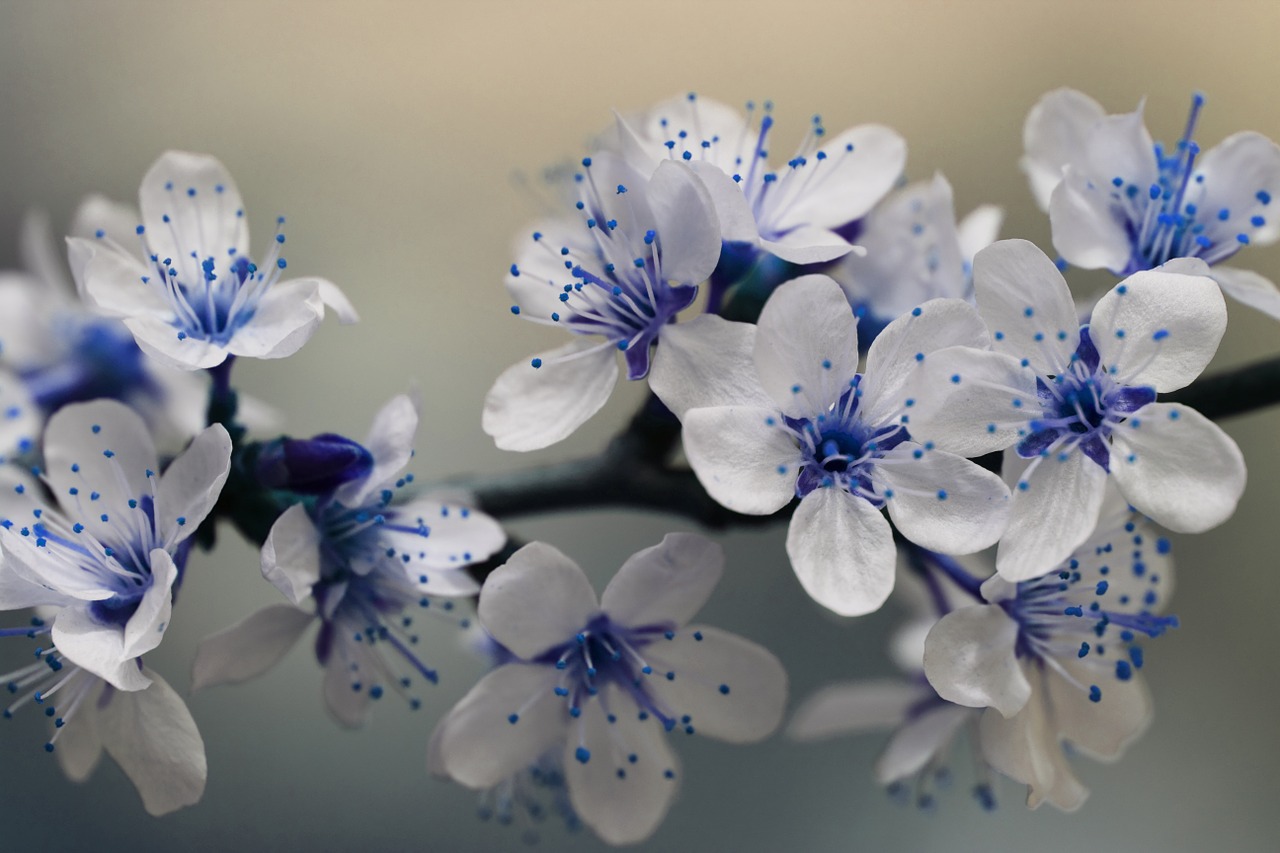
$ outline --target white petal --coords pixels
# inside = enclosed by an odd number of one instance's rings
[[[690,408],[736,405],[773,408],[772,400],[760,385],[752,358],[756,337],[756,325],[732,322],[715,315],[701,315],[690,322],[672,324],[663,328],[648,378],[650,388],[677,417],[682,419]]]
[[[790,523],[786,546],[793,569],[805,590],[818,603],[842,616],[863,615],[877,610],[889,596],[894,584],[896,554],[890,526],[878,510],[865,500],[835,488],[819,488],[802,499]]]
[[[466,574],[454,570],[488,558],[505,544],[506,537],[500,524],[485,513],[456,503],[448,504],[428,498],[400,505],[394,505],[386,515],[388,523],[379,529],[379,542],[388,549],[395,549],[395,556],[413,582],[420,582],[421,570],[427,570],[430,578],[427,586],[453,575]],[[472,588],[473,582],[459,578],[472,595],[478,588]],[[424,591],[445,594],[442,590],[429,588]]]
[[[806,182],[803,191],[781,211],[773,225],[779,232],[808,224],[832,229],[861,218],[894,187],[906,164],[906,141],[893,130],[881,125],[868,124],[851,128],[824,142],[821,148],[828,156],[822,161],[811,155],[797,177]],[[807,170],[814,170],[811,178]]]
[[[1066,262],[1084,269],[1104,268],[1114,271],[1122,270],[1128,265],[1133,249],[1124,223],[1112,213],[1109,186],[1099,187],[1078,172],[1069,168],[1063,180],[1054,190],[1050,202],[1050,214],[1054,247]]]
[[[310,338],[323,319],[324,306],[320,293],[320,279],[295,279],[276,283],[266,292],[249,322],[235,332],[226,346],[229,353],[252,358],[274,359],[290,356],[299,350]]]
[[[419,407],[409,395],[402,394],[396,396],[379,410],[363,445],[373,457],[373,467],[364,478],[343,484],[334,491],[334,499],[349,507],[362,506],[372,494],[397,476],[400,471],[407,466],[413,454],[413,446],[419,422]]]
[[[767,301],[758,320],[754,359],[761,385],[787,415],[802,417],[824,412],[848,390],[859,365],[857,322],[840,287],[827,276],[807,275],[790,281],[778,287]]]
[[[1144,733],[1151,721],[1153,712],[1150,694],[1143,679],[1136,674],[1126,681],[1110,678],[1101,684],[1102,697],[1097,703],[1089,700],[1088,689],[1091,683],[1091,669],[1066,661],[1065,666],[1077,683],[1072,683],[1057,673],[1046,671],[1045,677],[1054,730],[1076,748],[1097,759],[1106,761],[1118,759],[1128,746]]]
[[[67,242],[72,271],[76,276],[77,286],[85,303],[102,313],[118,317],[152,315],[167,320],[173,318],[173,313],[153,272],[137,258],[115,249],[101,241],[70,237]],[[142,281],[149,276],[150,282]]]
[[[1100,299],[1094,308],[1090,324],[1090,335],[1098,351],[1102,365],[1120,384],[1149,386],[1162,393],[1178,389],[1192,382],[1211,360],[1226,329],[1227,311],[1220,290],[1213,280],[1205,277],[1151,270],[1132,274]]]
[[[789,263],[800,265],[826,263],[848,255],[858,250],[837,234],[829,229],[812,226],[801,226],[788,231],[772,240],[761,240],[759,244],[761,249]]]
[[[708,278],[719,260],[721,249],[720,226],[710,194],[700,177],[683,162],[663,161],[649,180],[648,197],[657,225],[662,279],[683,284],[698,284]]]
[[[313,585],[320,580],[322,534],[316,527],[304,504],[294,504],[282,513],[273,524],[260,553],[262,575],[296,606],[311,597]]]
[[[992,205],[981,205],[964,217],[957,225],[957,236],[962,259],[971,263],[977,252],[999,239],[999,231],[1004,219],[1004,212],[1002,208]]]
[[[12,455],[17,455],[35,447],[39,434],[42,420],[39,411],[19,377],[6,369],[0,367],[0,464]]]
[[[124,627],[123,652],[126,658],[134,659],[156,648],[160,643],[169,624],[172,613],[172,589],[178,577],[178,569],[169,553],[161,548],[154,548],[149,555],[150,569],[152,578],[151,583]]]
[[[156,495],[156,531],[162,542],[169,546],[181,541],[194,532],[213,509],[229,474],[232,448],[231,438],[222,424],[214,424],[203,430],[191,443],[186,450],[171,463],[160,479]]]
[[[1253,271],[1227,267],[1218,266],[1212,269],[1211,275],[1226,295],[1273,318],[1280,319],[1280,292],[1274,283]]]
[[[62,246],[62,240],[55,238],[48,213],[42,210],[27,210],[21,220],[18,249],[21,267],[51,290],[62,291],[64,296],[69,294],[69,285],[63,260],[59,256]],[[92,234],[77,234],[86,237]]]
[[[736,512],[757,515],[771,514],[790,502],[795,493],[795,483],[803,458],[794,438],[783,426],[782,417],[773,409],[726,406],[690,409],[684,416],[683,446],[690,465],[708,494],[723,506]]]
[[[114,400],[97,400],[87,403],[66,405],[50,418],[44,437],[45,475],[55,496],[73,521],[82,522],[88,530],[109,546],[125,546],[118,529],[130,512],[145,517],[141,507],[130,508],[128,502],[152,495],[151,475],[159,471],[157,456],[145,424],[133,410]]]
[[[1028,362],[1039,373],[1056,375],[1068,362],[1077,345],[1079,322],[1071,296],[1065,281],[1053,262],[1032,244],[1024,240],[1004,240],[995,243],[978,253],[974,260],[975,293],[980,313],[992,332],[994,349]]]
[[[384,671],[369,644],[353,642],[341,638],[334,641],[335,646],[326,664],[322,688],[322,695],[327,711],[335,722],[348,729],[359,728],[366,723],[371,710],[372,700],[369,690],[360,681],[360,673],[379,673]],[[327,625],[320,630],[329,629]],[[341,626],[333,630],[342,630]]]
[[[67,606],[59,611],[53,625],[51,636],[60,654],[73,663],[124,691],[144,690],[151,682],[142,672],[136,659],[125,654],[123,645],[124,635],[118,627],[100,625],[86,606]]]
[[[1079,580],[1072,582],[1081,589],[1096,587],[1099,581],[1107,580],[1106,594],[1100,601],[1110,612],[1133,613],[1144,611],[1161,612],[1167,604],[1175,588],[1175,574],[1169,541],[1153,522],[1130,507],[1113,478],[1108,484],[1097,528],[1089,538],[1072,556],[1073,575],[1079,573]]]
[[[925,644],[924,665],[929,682],[943,699],[969,707],[993,707],[1006,717],[1011,717],[1023,708],[1031,695],[1031,686],[1024,675],[1014,652],[1020,625],[997,604],[962,607],[943,616],[930,632]]]
[[[601,597],[601,607],[615,623],[631,626],[654,625],[668,623],[674,627],[682,626],[694,616],[711,595],[723,572],[724,556],[722,548],[716,543],[700,535],[689,533],[668,533],[659,544],[645,549],[629,557],[608,585]]]
[[[262,675],[284,657],[316,617],[312,614],[289,605],[280,604],[266,607],[252,614],[233,626],[206,637],[199,645],[193,665],[191,691],[219,685],[239,683]]]
[[[1234,232],[1248,234],[1252,245],[1270,245],[1280,236],[1280,218],[1274,215],[1264,215],[1265,225],[1254,227],[1251,221],[1253,215],[1274,213],[1257,199],[1258,192],[1280,197],[1280,148],[1264,135],[1246,130],[1229,136],[1198,159],[1196,171],[1204,176],[1204,196],[1199,206],[1203,211],[1229,210],[1231,215],[1222,227],[1230,227]]]
[[[597,599],[590,583],[577,564],[553,547],[540,541],[522,547],[502,566],[489,575],[482,588],[478,610],[479,618],[492,637],[520,658],[531,658],[556,645],[570,641],[598,610]]]
[[[1194,410],[1180,404],[1153,403],[1141,408],[1112,434],[1111,468],[1123,495],[1136,508],[1170,530],[1185,533],[1199,533],[1219,525],[1233,514],[1246,483],[1245,461],[1237,445],[1220,427]]]
[[[1107,116],[1093,125],[1085,140],[1085,162],[1080,164],[1079,171],[1098,183],[1107,183],[1120,176],[1124,183],[1146,188],[1158,180],[1158,168],[1154,155],[1154,142],[1144,126],[1142,105],[1134,112]]]
[[[1036,695],[1028,702],[1023,711],[1012,718],[1006,719],[993,709],[987,711],[980,717],[979,730],[983,755],[993,768],[1029,786],[1027,805],[1034,810],[1045,801],[1064,811],[1071,812],[1082,806],[1089,793],[1074,776],[1046,716],[1043,695]]]
[[[674,678],[653,678],[654,691],[665,703],[675,718],[692,726],[696,733],[735,743],[757,742],[771,734],[781,722],[787,699],[787,676],[780,661],[768,650],[735,634],[702,625],[690,625],[677,631],[671,640],[661,640],[645,648],[646,661],[659,672],[674,673]]]
[[[715,164],[708,161],[693,160],[688,165],[703,183],[712,200],[720,227],[721,239],[728,242],[757,243],[759,239],[756,222],[750,206],[739,184]]]
[[[82,678],[93,678],[97,683],[87,689],[73,718],[57,733],[55,755],[61,768],[70,780],[78,783],[86,781],[96,768],[101,758],[103,747],[98,731],[97,706],[105,682],[85,674]]]
[[[603,347],[588,355],[577,355],[598,345],[591,341],[577,338],[569,344],[539,355],[541,367],[533,368],[529,360],[522,360],[502,373],[486,396],[481,426],[500,449],[518,451],[537,450],[565,439],[603,406],[613,389],[618,373],[615,351],[610,347]]]
[[[567,737],[569,718],[565,703],[552,692],[557,681],[555,670],[543,665],[508,664],[495,669],[479,681],[439,724],[442,732],[438,745],[440,768],[456,781],[470,788],[482,789],[492,787],[517,772],[524,770],[543,753]],[[515,723],[509,722],[512,714],[518,715]]]
[[[162,258],[171,258],[178,269],[186,272],[182,280],[197,281],[198,260],[189,256],[197,252],[200,261],[209,256],[224,258],[233,247],[237,254],[248,256],[250,250],[247,221],[239,191],[226,167],[211,156],[179,151],[167,151],[158,158],[145,175],[139,190],[140,210],[151,252]]]
[[[985,349],[990,346],[990,338],[982,319],[972,306],[959,299],[933,299],[898,317],[878,335],[868,351],[865,375],[861,385],[863,417],[867,423],[884,424],[896,418],[906,408],[905,400],[912,397],[911,379],[921,363],[927,362],[932,353],[947,347],[961,346]]]
[[[125,249],[141,251],[136,228],[141,222],[140,212],[131,205],[118,202],[98,194],[90,194],[82,199],[75,212],[68,230],[71,237],[94,238],[99,230],[105,238],[112,240]]]
[[[1015,445],[1025,435],[1030,420],[1043,414],[1036,390],[1036,374],[1014,357],[998,352],[955,347],[930,354],[925,358],[911,388],[914,404],[909,410],[909,428],[912,438],[918,442],[931,442],[939,449],[969,457],[974,457]]]
[[[824,687],[803,701],[794,713],[786,729],[787,738],[799,741],[810,741],[895,727],[903,721],[912,706],[931,695],[931,690],[920,685],[898,680],[871,680],[865,681],[836,683]]]
[[[196,803],[203,795],[207,774],[204,744],[194,721],[181,697],[157,674],[147,669],[144,674],[152,680],[151,686],[139,692],[113,692],[109,702],[98,710],[98,727],[104,748],[127,775],[138,791],[149,814],[159,816]]]
[[[886,504],[891,518],[903,536],[920,546],[947,554],[971,554],[995,543],[1007,527],[1011,506],[1009,491],[999,476],[961,457],[938,450],[926,450],[912,442],[905,442],[886,454],[886,464],[876,465],[875,478],[883,480],[894,493]],[[918,460],[914,454],[918,450],[923,454]]]
[[[1041,209],[1047,212],[1050,194],[1061,179],[1064,166],[1080,163],[1091,130],[1105,115],[1104,109],[1093,99],[1073,89],[1061,88],[1045,94],[1030,111],[1024,124],[1023,135],[1025,155],[1019,164],[1030,180],[1032,191]]]
[[[564,764],[571,802],[579,817],[608,843],[618,845],[638,842],[650,836],[662,821],[679,786],[679,764],[668,743],[668,736],[655,717],[638,721],[634,704],[611,684],[602,694],[602,701],[590,702],[584,709],[578,737],[574,737],[572,727],[565,752]],[[619,711],[616,724],[607,722],[606,703]],[[577,757],[579,746],[588,750],[589,758],[584,762]],[[637,756],[634,764],[628,759],[632,755]]]
[[[948,749],[960,727],[972,718],[975,712],[970,709],[950,704],[942,704],[909,721],[896,731],[877,760],[875,768],[876,781],[885,786],[905,779],[919,772],[932,760]]]
[[[359,321],[359,316],[354,306],[339,287],[326,279],[317,279],[319,287],[319,296],[324,305],[336,314],[340,324],[345,325],[353,324]]]
[[[228,348],[216,343],[190,336],[166,320],[152,315],[125,317],[124,324],[134,336],[136,343],[148,357],[169,368],[187,371],[202,370],[222,364],[230,353]]]
[[[1057,452],[1039,459],[1013,490],[1013,505],[1009,525],[997,551],[997,571],[1007,581],[1020,581],[1038,577],[1057,567],[1086,539],[1095,527],[1105,490],[1108,473],[1077,449],[1067,454],[1064,461]]]

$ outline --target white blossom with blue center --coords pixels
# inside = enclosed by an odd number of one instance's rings
[[[951,185],[938,173],[931,181],[915,183],[891,193],[860,220],[855,239],[867,252],[847,254],[827,272],[844,290],[859,319],[859,343],[865,350],[888,323],[924,302],[936,298],[955,298],[973,301],[972,260],[975,254],[996,239],[1003,215],[1000,209],[986,204],[972,211],[961,222],[956,222]]]
[[[283,254],[284,230],[277,230],[270,249],[260,264],[250,259],[248,227],[240,193],[225,166],[210,156],[169,150],[144,175],[139,194],[142,222],[134,230],[141,252],[131,252],[105,232],[93,239],[73,238],[68,241],[72,271],[84,300],[99,312],[121,318],[144,352],[171,367],[188,370],[216,367],[229,357],[280,358],[293,354],[306,343],[323,318],[326,304],[346,323],[358,319],[353,308],[335,284],[316,278],[282,280],[287,264]]]
[[[1045,801],[1066,812],[1080,808],[1088,792],[1072,773],[1063,745],[1103,760],[1114,760],[1145,730],[1151,719],[1151,700],[1139,673],[1145,662],[1143,642],[1177,625],[1175,617],[1159,615],[1172,591],[1173,576],[1169,542],[1111,488],[1096,532],[1053,572],[1038,579],[1013,583],[995,575],[981,586],[982,603],[960,608],[943,617],[928,635],[923,662],[929,681],[942,697],[957,704],[986,709],[979,725],[984,758],[996,769],[1029,786],[1028,805],[1033,809]]]
[[[970,457],[1014,446],[1019,457],[1031,460],[1013,490],[1012,518],[998,549],[997,568],[1008,581],[1026,580],[1049,571],[1082,543],[1095,526],[1108,479],[1112,477],[1127,500],[1158,523],[1179,532],[1203,532],[1231,516],[1245,484],[1245,464],[1237,446],[1218,426],[1185,405],[1155,402],[1158,394],[1180,389],[1195,379],[1212,358],[1227,324],[1222,296],[1200,261],[1178,260],[1160,269],[1134,273],[1098,301],[1087,324],[1081,326],[1067,286],[1056,266],[1030,242],[1010,240],[993,244],[975,258],[975,284],[979,311],[991,331],[992,349],[951,348],[931,354],[923,365],[921,401],[912,428],[941,447]]]
[[[802,585],[817,602],[842,615],[859,615],[879,609],[893,588],[896,551],[884,508],[902,535],[925,548],[948,553],[970,553],[994,544],[1004,529],[1009,513],[1009,493],[999,477],[960,457],[915,439],[912,412],[918,401],[913,388],[918,365],[932,350],[953,345],[982,345],[988,338],[975,309],[960,300],[932,300],[892,322],[869,349],[865,373],[859,373],[858,323],[838,284],[819,274],[783,283],[771,296],[755,326],[706,316],[676,329],[658,356],[650,385],[667,406],[682,419],[684,450],[697,477],[713,498],[732,511],[769,515],[799,497],[787,538],[788,555]]]
[[[575,336],[571,343],[513,365],[500,376],[486,397],[481,425],[501,449],[523,451],[542,448],[566,438],[605,404],[617,380],[617,353],[625,358],[628,379],[641,380],[649,373],[650,352],[676,315],[693,303],[699,285],[713,272],[720,255],[719,226],[708,192],[686,164],[666,163],[648,178],[610,155],[584,159],[578,182],[578,217],[545,223],[524,242],[505,282],[515,303],[510,310],[520,318],[564,329]]]
[[[691,94],[666,101],[642,114],[618,120],[616,144],[631,165],[647,171],[667,159],[688,162],[706,182],[715,202],[724,241],[750,246],[790,262],[804,264],[831,261],[854,249],[839,230],[864,216],[898,182],[906,162],[906,142],[890,128],[872,124],[856,126],[829,138],[820,116],[814,116],[801,143],[783,166],[770,163],[774,122],[772,102],[747,103],[746,115],[715,101]]]
[[[294,504],[277,519],[262,550],[262,571],[292,604],[266,607],[237,624],[202,641],[192,678],[196,688],[242,681],[264,673],[283,657],[312,623],[320,623],[315,643],[316,658],[325,669],[324,698],[331,713],[343,725],[354,727],[364,723],[373,702],[394,691],[416,709],[421,702],[412,690],[423,682],[434,683],[438,677],[417,649],[420,638],[412,611],[453,613],[453,599],[475,595],[480,587],[463,569],[492,555],[506,540],[501,527],[491,517],[461,504],[426,498],[403,500],[400,495],[415,479],[407,472],[418,423],[417,405],[401,394],[379,411],[364,444],[373,462],[367,473],[305,503]],[[300,608],[313,603],[313,612]]]
[[[668,734],[703,735],[732,742],[755,742],[769,735],[780,723],[786,700],[786,675],[777,659],[766,650],[734,634],[688,622],[709,597],[723,569],[720,547],[698,535],[677,533],[628,559],[599,600],[582,570],[558,550],[538,542],[524,547],[485,581],[478,612],[484,627],[520,660],[493,669],[439,724],[433,739],[433,768],[470,788],[490,789],[554,749],[560,752],[571,804],[581,820],[610,844],[635,843],[654,833],[680,784],[679,764],[668,743]]]
[[[1280,236],[1280,215],[1272,200],[1280,195],[1280,147],[1259,132],[1238,132],[1204,153],[1193,139],[1204,97],[1196,93],[1182,134],[1172,147],[1154,143],[1144,124],[1142,107],[1129,114],[1107,115],[1099,104],[1080,92],[1064,88],[1045,94],[1028,116],[1024,129],[1026,154],[1022,162],[1040,206],[1051,214],[1054,245],[1065,261],[1083,268],[1105,268],[1119,276],[1154,268],[1176,258],[1197,258],[1214,268],[1210,274],[1230,297],[1280,319],[1280,290],[1255,272],[1222,265],[1244,247],[1274,243]]]

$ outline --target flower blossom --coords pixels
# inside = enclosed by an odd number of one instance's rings
[[[974,308],[959,300],[932,300],[890,323],[869,350],[865,374],[858,373],[858,324],[841,289],[828,277],[813,275],[782,284],[771,296],[755,327],[709,316],[675,327],[668,348],[659,354],[650,386],[682,421],[684,450],[697,477],[713,499],[735,512],[770,515],[799,497],[787,536],[787,551],[800,583],[817,602],[841,615],[861,615],[878,609],[893,589],[896,554],[892,530],[881,511],[885,508],[903,537],[933,551],[968,554],[996,543],[1008,520],[1009,494],[999,477],[962,458],[913,439],[914,370],[927,353],[956,343],[982,344],[987,334]]]
[[[499,666],[481,680],[438,725],[433,741],[431,767],[470,788],[489,789],[553,750],[560,753],[571,805],[583,822],[611,844],[635,843],[655,832],[678,788],[679,764],[668,743],[667,732],[697,733],[732,742],[755,742],[769,735],[780,722],[786,699],[786,675],[777,659],[766,650],[729,632],[687,623],[710,595],[722,572],[723,554],[718,546],[698,535],[677,533],[627,559],[599,600],[581,569],[557,550],[540,542],[525,546],[486,580],[480,596],[479,617],[487,631],[520,660]]]
[[[63,766],[74,780],[88,777],[104,748],[121,766],[138,789],[149,812],[159,815],[198,801],[204,789],[206,770],[203,743],[183,702],[161,678],[142,664],[142,656],[158,646],[170,622],[174,593],[184,568],[192,535],[212,509],[229,472],[231,441],[222,425],[210,426],[160,476],[156,453],[140,416],[116,401],[67,405],[51,418],[44,436],[45,479],[60,507],[45,506],[38,498],[38,486],[12,469],[4,469],[0,513],[0,610],[39,607],[42,614],[26,627],[0,630],[0,636],[41,639],[35,662],[2,678],[17,698],[5,711],[6,717],[28,702],[41,706],[55,727],[46,749],[58,747]]]
[[[979,310],[992,334],[991,352],[958,346],[932,353],[922,366],[920,402],[911,429],[942,448],[970,457],[1014,446],[1019,457],[1032,460],[1016,484],[1009,528],[1000,542],[996,568],[1009,581],[1027,580],[1051,570],[1081,544],[1096,525],[1108,479],[1113,478],[1126,500],[1158,523],[1177,532],[1203,532],[1230,517],[1246,483],[1244,461],[1236,444],[1216,425],[1186,405],[1156,402],[1157,394],[1179,389],[1194,380],[1213,356],[1226,325],[1226,310],[1219,289],[1203,274],[1203,262],[1183,259],[1156,270],[1135,272],[1098,301],[1087,324],[1081,326],[1065,282],[1054,264],[1030,242],[1010,240],[996,243],[976,256],[975,282]]]
[[[523,451],[542,448],[564,439],[603,406],[617,381],[616,353],[621,350],[630,380],[647,377],[651,351],[672,319],[695,300],[698,285],[711,274],[720,256],[719,226],[708,192],[686,164],[665,162],[649,179],[612,156],[584,158],[578,184],[580,218],[546,223],[523,247],[506,280],[516,316],[539,323],[564,328],[576,337],[571,343],[506,369],[486,396],[482,426],[501,449]]]
[[[438,677],[413,648],[419,642],[411,617],[402,614],[410,608],[454,609],[449,599],[474,595],[480,587],[462,568],[491,556],[506,539],[496,521],[470,507],[424,498],[402,500],[397,493],[414,481],[404,470],[411,458],[418,417],[416,404],[403,394],[393,399],[378,413],[363,446],[369,463],[351,466],[352,476],[311,500],[291,506],[275,522],[260,554],[263,574],[292,603],[269,606],[202,642],[194,665],[193,688],[243,681],[266,672],[288,652],[312,623],[320,623],[315,643],[316,658],[325,669],[324,698],[333,717],[344,726],[362,725],[371,705],[389,689],[401,692],[415,709],[420,701],[407,693],[415,679],[434,683]],[[333,445],[332,437],[321,436],[323,445]]]
[[[891,193],[858,222],[855,238],[867,253],[848,253],[826,272],[843,288],[859,320],[859,343],[865,349],[888,323],[920,304],[934,298],[957,298],[973,302],[972,261],[975,254],[996,239],[1003,215],[1001,210],[988,204],[972,210],[961,222],[956,222],[951,185],[938,173],[931,181],[914,183]]]
[[[668,100],[645,113],[628,118],[619,117],[616,143],[630,165],[649,172],[666,159],[687,161],[706,182],[714,200],[725,242],[747,244],[792,263],[806,264],[830,261],[848,254],[853,248],[837,230],[862,217],[891,189],[905,169],[906,142],[890,128],[871,124],[854,127],[828,139],[822,119],[815,115],[804,139],[783,167],[771,166],[769,159],[774,120],[770,101],[760,109],[748,102],[746,116],[721,103],[691,94]]]
[[[1178,623],[1176,618],[1158,615],[1171,594],[1173,579],[1169,543],[1112,488],[1096,531],[1053,574],[1013,584],[996,574],[980,587],[985,602],[960,608],[944,616],[926,637],[923,666],[930,683],[945,700],[984,709],[979,727],[983,756],[996,769],[1029,787],[1027,804],[1033,809],[1045,801],[1068,812],[1082,806],[1088,792],[1072,773],[1063,745],[1103,760],[1114,760],[1146,729],[1152,715],[1150,698],[1139,672],[1144,663],[1143,637],[1155,638]]]
[[[142,223],[134,229],[141,250],[134,253],[102,231],[96,239],[71,238],[68,242],[73,275],[85,302],[104,314],[121,318],[143,351],[163,364],[186,370],[212,368],[232,356],[279,359],[293,354],[305,344],[323,319],[326,304],[335,311],[343,324],[357,321],[356,312],[334,284],[318,278],[280,280],[287,265],[281,252],[286,236],[279,229],[261,265],[250,260],[248,227],[240,193],[225,166],[207,155],[168,151],[145,173],[139,193]]]
[[[1257,273],[1221,265],[1248,245],[1268,245],[1280,238],[1280,216],[1269,206],[1280,191],[1280,147],[1259,132],[1238,132],[1203,154],[1193,137],[1204,97],[1196,93],[1183,134],[1171,149],[1154,142],[1144,126],[1142,107],[1132,113],[1108,116],[1095,100],[1068,88],[1047,93],[1029,113],[1024,128],[1025,151],[1022,163],[1040,207],[1050,212],[1054,246],[1067,262],[1086,269],[1106,268],[1119,277],[1161,266],[1171,259],[1194,257],[1214,268],[1209,274],[1228,296],[1280,319],[1280,290]]]

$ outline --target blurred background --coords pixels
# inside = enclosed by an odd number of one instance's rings
[[[992,202],[1008,212],[1004,232],[1051,248],[1048,229],[1017,167],[1024,115],[1045,90],[1069,84],[1120,113],[1146,98],[1148,124],[1156,138],[1177,139],[1193,89],[1209,95],[1197,138],[1204,147],[1246,127],[1280,139],[1280,4],[1272,2],[856,2],[822,3],[694,2],[140,2],[0,0],[0,267],[15,267],[21,214],[40,207],[64,228],[79,198],[90,190],[131,201],[146,167],[166,147],[211,152],[237,177],[260,248],[277,213],[289,215],[289,270],[335,280],[360,308],[362,324],[344,329],[330,321],[295,358],[236,365],[236,384],[280,408],[293,435],[335,431],[359,437],[382,402],[416,382],[426,403],[414,469],[420,478],[502,471],[594,452],[627,420],[643,389],[630,386],[568,444],[527,456],[498,452],[478,427],[483,395],[501,369],[559,338],[511,317],[501,282],[514,237],[539,210],[543,168],[572,157],[612,116],[687,90],[729,102],[773,98],[783,151],[820,111],[832,133],[859,122],[885,122],[907,138],[912,180],[943,171],[954,185],[958,213]],[[1152,728],[1116,766],[1076,762],[1093,796],[1078,815],[1025,811],[1019,785],[1001,784],[997,813],[983,813],[970,796],[970,762],[958,749],[954,785],[928,814],[890,801],[870,775],[884,738],[872,735],[805,746],[774,739],[750,748],[682,738],[683,791],[646,850],[1275,850],[1280,662],[1274,624],[1280,598],[1273,515],[1280,499],[1277,410],[1224,421],[1248,458],[1251,481],[1236,516],[1209,535],[1175,538],[1182,628],[1148,647],[1147,675],[1158,709]],[[482,672],[443,623],[423,632],[441,679],[418,712],[386,699],[365,731],[340,731],[320,704],[320,673],[304,645],[261,681],[188,698],[209,750],[209,787],[200,805],[160,820],[148,818],[124,775],[107,760],[84,787],[67,783],[44,750],[43,720],[29,713],[4,724],[0,752],[0,819],[4,849],[177,850],[521,849],[522,829],[477,821],[475,794],[427,777],[424,752],[433,723]],[[807,600],[787,566],[781,529],[722,536],[729,569],[704,619],[769,646],[787,665],[796,702],[831,680],[893,673],[883,653],[897,611],[841,622]],[[148,662],[185,694],[196,642],[279,597],[259,576],[257,554],[226,528],[216,555],[195,555],[168,640]],[[689,524],[656,514],[593,512],[519,520],[512,535],[556,543],[602,584],[628,555]],[[1232,303],[1230,327],[1212,371],[1276,353],[1277,324]],[[544,850],[603,850],[587,830],[571,835],[551,820],[538,828]],[[1246,250],[1238,263],[1280,281],[1280,248]],[[1072,275],[1082,294],[1103,279]],[[14,663],[21,650],[0,648],[0,663]]]

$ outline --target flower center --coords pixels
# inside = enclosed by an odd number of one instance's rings
[[[102,398],[125,400],[129,395],[142,392],[158,396],[162,393],[150,380],[146,372],[144,357],[131,336],[117,321],[94,321],[65,329],[73,338],[69,351],[64,358],[39,368],[24,370],[20,375],[31,397],[45,412],[52,412],[67,404]]]
[[[791,432],[804,454],[804,462],[796,482],[796,495],[801,498],[818,488],[836,487],[865,498],[877,506],[883,505],[883,497],[876,494],[871,477],[877,458],[911,437],[904,426],[894,425],[876,428],[864,423],[857,408],[860,395],[857,376],[854,383],[829,411],[810,419],[784,417],[786,428]]]

